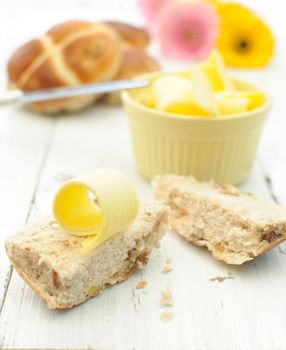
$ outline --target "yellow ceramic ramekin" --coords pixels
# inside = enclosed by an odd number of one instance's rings
[[[219,183],[237,184],[247,177],[254,161],[262,128],[270,107],[270,99],[268,95],[265,102],[261,107],[254,110],[239,114],[214,118],[210,117],[204,117],[186,116],[158,111],[140,104],[132,97],[132,93],[124,91],[122,95],[124,107],[129,117],[136,165],[140,173],[149,179],[153,179],[157,175],[168,174],[193,175],[199,180],[213,180]],[[247,82],[235,79],[234,83],[240,90],[252,90],[257,88]],[[139,77],[146,79],[153,79],[161,73],[152,73]]]

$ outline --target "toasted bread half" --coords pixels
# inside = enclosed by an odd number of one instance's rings
[[[156,197],[171,208],[170,223],[174,230],[188,240],[200,246],[206,246],[212,253],[215,258],[229,264],[239,265],[256,257],[268,251],[286,238],[286,209],[276,204],[266,202],[249,193],[241,192],[233,186],[226,185],[220,186],[213,183],[200,183],[192,177],[187,177],[171,175],[158,177],[154,182]]]
[[[87,255],[83,253],[82,242],[84,238],[70,235],[58,226],[56,222],[50,218],[39,222],[25,229],[6,241],[6,250],[12,265],[14,266],[18,273],[27,283],[47,304],[50,309],[58,308],[63,309],[75,306],[100,293],[106,286],[115,284],[124,280],[142,264],[147,264],[149,254],[165,233],[167,226],[167,207],[155,202],[143,204],[137,218],[129,228],[122,232],[115,235],[104,242]]]

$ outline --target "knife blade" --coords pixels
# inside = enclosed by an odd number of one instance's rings
[[[139,88],[146,87],[151,84],[149,80],[118,80],[120,81],[115,81],[92,84],[70,87],[62,87],[44,90],[40,90],[28,92],[23,92],[20,90],[13,90],[5,92],[0,95],[0,105],[3,105],[17,103],[23,104],[47,101],[86,95],[93,95],[123,90],[126,90]]]

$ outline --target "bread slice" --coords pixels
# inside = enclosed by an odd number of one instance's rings
[[[154,182],[156,197],[171,208],[170,223],[175,231],[190,241],[200,246],[206,246],[212,253],[215,258],[229,264],[239,265],[254,258],[266,252],[286,239],[286,209],[273,203],[267,203],[252,194],[241,192],[233,186],[226,185],[220,186],[213,183],[199,183],[192,177],[169,175],[158,177]]]
[[[47,219],[37,223],[25,229],[6,241],[6,250],[12,265],[14,266],[18,273],[29,285],[47,304],[50,309],[58,308],[63,309],[75,306],[100,293],[106,286],[115,284],[124,280],[142,264],[147,264],[149,254],[165,233],[167,226],[167,207],[155,202],[143,204],[134,223],[125,231],[115,235],[103,243],[87,255],[83,254],[81,244],[84,238],[70,235],[60,228],[53,219]]]

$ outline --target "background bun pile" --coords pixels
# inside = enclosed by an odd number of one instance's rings
[[[18,48],[8,62],[8,74],[11,87],[15,87],[25,91],[31,91],[66,86],[74,86],[91,83],[130,78],[138,74],[159,69],[158,63],[143,51],[150,41],[147,33],[142,29],[119,22],[96,23],[84,21],[70,21],[53,27],[42,37],[31,41]],[[27,107],[41,113],[54,114],[61,112],[71,112],[80,110],[98,100],[100,96],[83,96],[79,97],[31,104]],[[120,102],[118,93],[107,96],[106,101],[114,103]]]
[[[140,28],[124,23],[116,21],[105,21],[107,22],[103,22],[106,24],[118,33],[125,44],[126,46],[130,46],[141,49],[145,49],[148,45],[150,41],[150,40],[149,36],[146,31]]]

